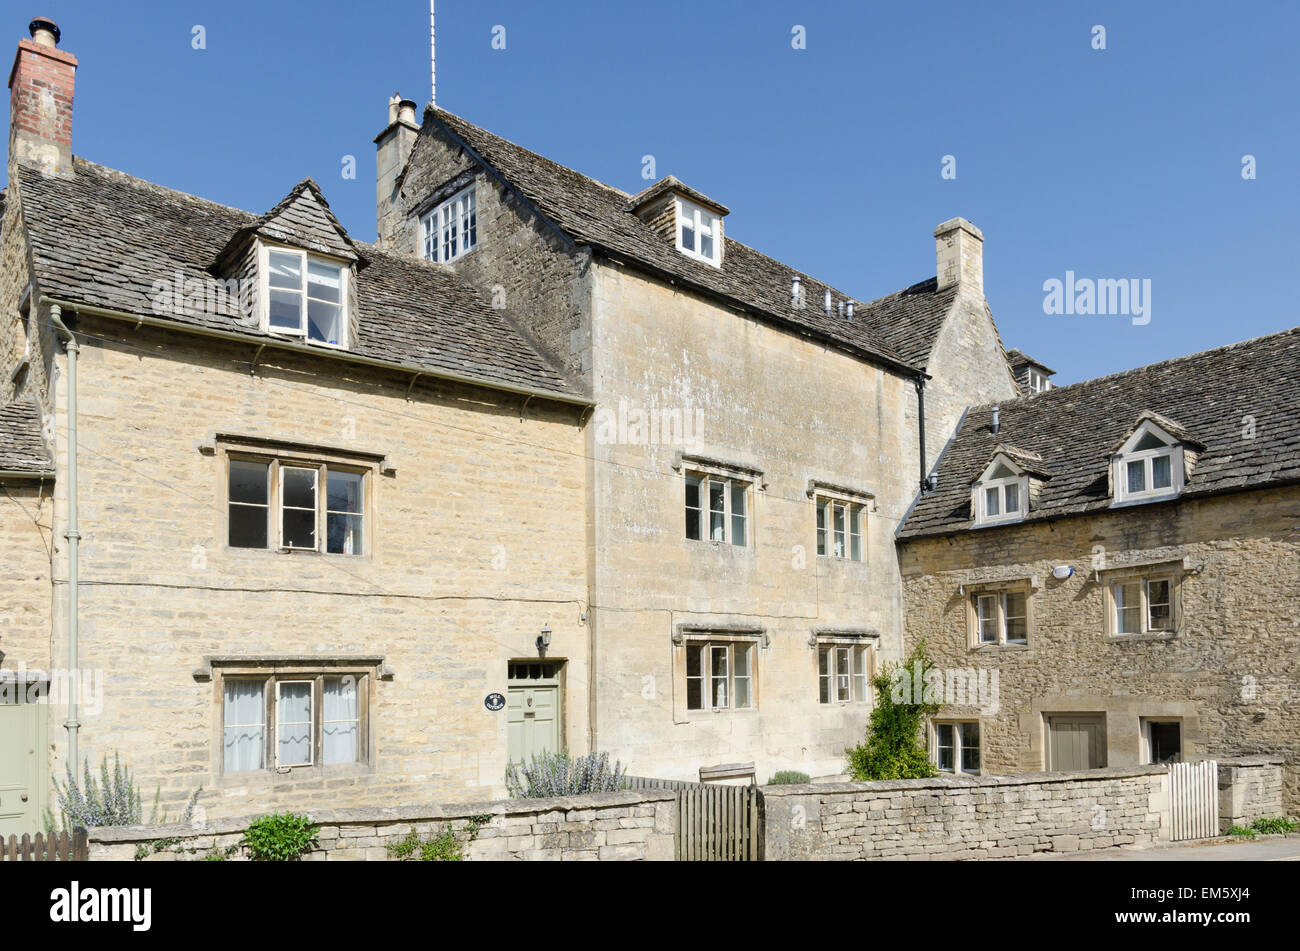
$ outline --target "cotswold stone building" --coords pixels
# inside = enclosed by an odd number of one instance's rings
[[[634,195],[589,179],[440,109],[393,97],[378,145],[377,243],[354,240],[310,179],[262,214],[233,209],[76,158],[71,149],[75,61],[49,21],[35,20],[11,74],[10,172],[0,229],[0,593],[0,682],[13,702],[0,703],[0,791],[0,833],[33,827],[66,763],[119,754],[175,813],[200,785],[209,815],[312,806],[474,799],[503,794],[506,765],[546,749],[606,750],[637,775],[730,782],[788,769],[835,776],[867,725],[870,675],[931,622],[936,644],[950,633],[945,571],[913,560],[956,544],[950,466],[980,404],[1017,407],[1051,375],[1040,363],[1008,360],[983,291],[982,232],[960,217],[934,229],[936,276],[864,302],[763,255],[726,234],[727,206],[670,176]],[[1037,476],[1017,489],[1034,512],[1052,461],[1043,445],[1010,443],[999,466]],[[960,730],[969,751],[994,744],[992,720]],[[1205,439],[1191,423],[1160,417],[1169,438]],[[65,669],[92,675],[76,692],[63,685]],[[932,460],[957,432],[931,492]],[[1017,580],[991,563],[983,580]]]
[[[1295,714],[1300,672],[1300,329],[968,411],[937,467],[938,489],[921,497],[899,536],[908,645],[922,640],[939,668],[987,668],[998,673],[997,703],[948,703],[932,725],[930,743],[945,768],[994,774],[1169,762],[1259,753],[1283,754],[1288,803],[1300,802],[1300,725]]]

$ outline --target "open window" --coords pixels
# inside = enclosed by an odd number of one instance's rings
[[[303,337],[308,342],[339,348],[347,347],[347,288],[351,267],[349,263],[310,254],[303,250],[262,244],[261,251],[263,329],[272,334]]]

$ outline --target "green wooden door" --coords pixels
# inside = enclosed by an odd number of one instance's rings
[[[508,728],[508,754],[510,762],[526,762],[539,753],[557,751],[562,748],[560,693],[558,665],[554,663],[512,663],[507,698]]]
[[[0,839],[38,831],[44,797],[45,774],[43,741],[45,705],[34,703],[0,703]]]

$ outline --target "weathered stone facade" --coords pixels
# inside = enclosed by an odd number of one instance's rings
[[[505,692],[508,661],[537,657],[534,639],[545,624],[554,630],[549,657],[566,662],[564,738],[572,750],[584,749],[587,729],[584,546],[580,408],[533,401],[521,416],[519,399],[495,399],[490,391],[432,381],[410,384],[402,377],[310,358],[265,354],[250,376],[250,347],[88,319],[79,323],[81,600],[80,667],[104,672],[102,709],[81,708],[80,754],[92,762],[119,752],[147,793],[161,786],[163,804],[174,815],[199,785],[206,790],[200,804],[211,817],[245,813],[251,801],[266,809],[460,799],[505,792],[506,721],[482,702],[490,691]],[[261,664],[308,668],[341,657],[370,657],[369,762],[295,770],[222,773],[221,698],[214,679],[203,675],[206,659],[233,655]],[[395,473],[372,472],[368,555],[350,556],[230,548],[226,543],[224,458],[213,434],[262,437],[331,456],[360,452],[384,456]],[[66,659],[66,481],[59,481],[54,505],[54,660]],[[63,776],[65,707],[50,707],[51,776]],[[66,466],[66,393],[55,395],[58,462]],[[33,665],[49,663],[49,628],[25,640]],[[13,651],[5,667],[26,659]]]
[[[1182,757],[1187,760],[1261,753],[1285,755],[1288,810],[1300,800],[1300,730],[1295,703],[1300,674],[1300,553],[1293,539],[1300,489],[1285,487],[903,541],[901,555],[907,645],[922,641],[937,667],[986,669],[999,674],[999,705],[991,714],[973,705],[944,707],[940,718],[979,720],[982,769],[988,775],[1048,769],[1046,717],[1052,714],[1104,714],[1106,765],[1127,766],[1143,763],[1142,719],[1167,719],[1181,723]],[[1169,566],[1176,578],[1178,628],[1171,634],[1139,636],[1108,634],[1104,582],[1111,572],[1152,565]],[[971,635],[971,594],[989,583],[1019,583],[1028,594],[1028,645],[975,645]],[[1051,577],[1056,565],[1075,568],[1068,579]]]

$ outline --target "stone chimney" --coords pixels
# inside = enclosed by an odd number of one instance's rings
[[[20,40],[9,81],[11,95],[9,151],[10,174],[18,163],[39,168],[48,173],[72,174],[71,142],[75,72],[78,64],[76,57],[57,48],[61,33],[58,26],[49,18],[37,17],[28,25],[31,38]]]
[[[405,99],[395,92],[388,102],[388,125],[374,140],[377,146],[377,242],[381,248],[392,251],[394,243],[399,239],[404,224],[397,181],[405,166],[421,129],[416,120],[416,104],[413,100]]]
[[[958,217],[945,222],[937,227],[934,233],[936,240],[938,289],[942,290],[955,285],[961,285],[962,289],[983,296],[982,231],[965,219]]]

